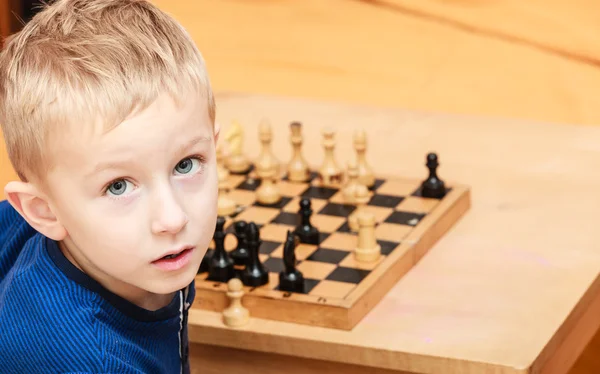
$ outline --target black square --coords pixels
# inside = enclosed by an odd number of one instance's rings
[[[254,179],[250,178],[248,179],[244,179],[240,184],[235,187],[235,189],[251,191],[255,191],[260,185],[262,180],[258,179]]]
[[[420,185],[411,195],[415,197],[423,197],[422,192],[422,185]],[[440,198],[437,199],[440,200],[451,191],[451,188],[446,188],[446,191],[444,196]]]
[[[308,278],[304,278],[304,294],[308,294],[320,281],[320,280]],[[283,291],[281,292],[285,292],[283,296],[284,298],[292,295],[292,293],[287,291]],[[275,289],[275,290],[279,290],[279,284]]]
[[[301,198],[314,198],[328,200],[339,191],[334,188],[326,187],[310,186],[301,194]]]
[[[392,253],[395,248],[399,245],[399,243],[390,241],[381,240],[377,240],[377,242],[381,247],[381,254],[386,256]]]
[[[425,215],[426,214],[421,214],[409,212],[398,211],[394,211],[391,215],[386,218],[385,222],[388,223],[400,224],[412,226],[416,226]]]
[[[357,233],[354,232],[350,229],[348,221],[346,221],[336,230],[339,232],[355,234]]]
[[[261,245],[259,249],[259,253],[261,254],[265,254],[269,255],[270,254],[282,244],[282,242],[277,242],[265,240],[263,240]]]
[[[350,268],[346,267],[337,267],[334,271],[330,273],[326,279],[329,280],[357,284],[361,282],[371,271],[366,270]]]
[[[368,205],[375,206],[390,208],[396,207],[404,198],[399,196],[386,195],[378,194],[374,194],[368,203]]]
[[[319,241],[318,243],[320,244],[328,238],[330,234],[325,232],[319,232]]]
[[[300,218],[297,213],[285,212],[280,212],[271,222],[271,223],[275,223],[293,226],[297,226],[300,222]]]
[[[284,264],[283,259],[279,258],[271,257],[270,258],[266,260],[263,264],[267,269],[269,273],[278,273],[284,270],[285,269],[285,265]]]
[[[308,278],[305,278],[305,293],[309,293],[320,281],[320,280]]]
[[[319,248],[309,256],[307,260],[326,263],[337,264],[341,262],[349,253],[348,251],[337,250],[333,249]]]
[[[333,203],[327,203],[318,213],[320,214],[341,217],[348,217],[356,208],[356,206],[352,205]]]
[[[287,205],[292,199],[291,197],[281,196],[280,201],[274,204],[263,204],[257,201],[255,201],[253,205],[263,207],[268,207],[272,208],[281,209]]]
[[[385,180],[383,179],[375,179],[375,182],[373,186],[368,189],[375,192],[379,187],[385,183]]]

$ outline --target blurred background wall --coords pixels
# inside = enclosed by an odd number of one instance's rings
[[[600,85],[600,54],[598,47],[600,3],[590,0],[320,0],[154,0],[155,4],[176,17],[190,32],[205,56],[215,90],[297,96],[412,109],[592,125],[600,122],[600,96],[594,93]],[[41,0],[0,0],[0,31],[3,37],[15,31],[34,14]],[[0,182],[11,176],[2,147],[0,148]]]
[[[592,125],[600,122],[600,96],[594,93],[600,85],[600,52],[598,48],[600,3],[589,0],[241,0],[154,0],[155,4],[176,17],[190,32],[206,58],[215,90],[298,96],[382,106],[392,106],[419,110],[519,118],[535,121],[546,121]],[[41,0],[0,0],[0,31],[3,36],[15,31],[34,14]],[[0,184],[13,177],[2,146],[0,146]]]

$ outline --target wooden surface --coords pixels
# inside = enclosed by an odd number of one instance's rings
[[[218,96],[219,109],[218,118],[226,127],[235,118],[247,128],[246,150],[252,158],[258,154],[257,124],[264,116],[274,123],[274,150],[283,160],[290,156],[287,126],[292,119],[302,121],[308,133],[320,131],[322,126],[332,126],[340,130],[337,151],[341,156],[351,151],[351,134],[356,128],[367,127],[372,146],[368,156],[377,173],[423,177],[422,165],[411,161],[430,150],[438,151],[441,160],[440,175],[450,182],[460,181],[472,187],[472,207],[468,213],[384,298],[351,332],[254,319],[241,330],[225,329],[218,313],[194,310],[190,316],[191,340],[197,343],[417,373],[436,373],[443,367],[443,373],[566,373],[600,325],[600,301],[598,294],[600,259],[595,231],[595,215],[600,202],[600,176],[589,171],[600,168],[600,128],[568,126],[367,108],[348,105],[232,94]],[[323,151],[317,148],[306,155],[310,164],[320,163]]]
[[[205,56],[216,90],[287,95],[456,113],[522,118],[555,122],[600,124],[600,96],[596,94],[600,83],[600,69],[598,44],[600,4],[592,0],[563,1],[473,0],[450,1],[428,0],[309,0],[248,1],[232,0],[210,1],[152,0],[158,5],[175,16],[190,32]]]
[[[326,373],[345,374],[410,374],[382,369],[376,369],[363,366],[319,360],[315,360],[246,350],[224,348],[210,345],[192,344],[190,350],[192,374],[221,374],[225,373],[262,374],[280,374],[284,372],[288,374]]]

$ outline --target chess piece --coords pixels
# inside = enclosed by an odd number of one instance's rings
[[[225,168],[224,163],[224,159],[222,146],[219,143],[217,146],[217,164],[218,186],[219,193],[218,194],[218,216],[229,216],[233,215],[236,211],[237,207],[235,202],[228,196],[229,188],[230,190],[229,181],[229,171]]]
[[[323,186],[329,186],[334,185],[337,183],[341,183],[342,175],[343,174],[335,159],[334,151],[335,145],[335,130],[327,128],[322,131],[323,139],[323,145],[325,153],[324,161],[319,171],[321,182]]]
[[[242,126],[235,120],[225,135],[225,139],[228,143],[229,147],[229,153],[225,165],[230,172],[237,174],[244,174],[249,172],[251,166],[249,160],[244,156],[243,151],[244,132]]]
[[[300,122],[294,122],[290,124],[291,138],[290,140],[293,148],[293,154],[287,170],[289,180],[293,182],[307,182],[310,178],[310,173],[308,165],[301,152],[303,140],[301,132],[302,126]]]
[[[299,238],[301,243],[309,244],[318,245],[320,237],[319,230],[311,224],[310,219],[313,212],[311,207],[311,203],[310,199],[304,198],[300,200],[300,206],[299,213],[301,217],[301,223],[295,228],[294,232]]]
[[[359,227],[358,232],[358,240],[357,247],[355,250],[355,257],[358,262],[373,262],[379,259],[381,252],[381,247],[378,243],[375,236],[375,216],[371,213],[363,212],[358,218],[358,223]]]
[[[246,234],[249,252],[249,255],[244,269],[241,275],[241,279],[244,285],[252,287],[258,287],[267,284],[269,281],[269,277],[268,272],[260,261],[259,254],[259,249],[262,243],[258,227],[254,222],[250,222],[248,225]]]
[[[359,182],[371,189],[375,184],[375,178],[371,168],[368,164],[366,160],[366,146],[367,142],[366,138],[366,134],[364,130],[357,130],[354,135],[354,146],[356,153],[357,157],[358,177]]]
[[[273,153],[271,148],[272,138],[272,130],[270,124],[265,120],[260,123],[259,128],[259,139],[261,143],[261,151],[258,158],[256,162],[257,173],[259,178],[264,178],[260,175],[260,171],[266,171],[271,169],[272,166],[275,171],[275,175],[279,175],[279,162]]]
[[[431,198],[435,198],[439,199],[444,197],[446,193],[445,183],[437,176],[437,169],[439,165],[437,155],[434,153],[429,153],[427,156],[427,161],[426,165],[429,170],[429,175],[427,179],[422,183],[421,194],[424,197]]]
[[[228,289],[227,295],[230,301],[230,305],[224,310],[222,315],[224,324],[230,327],[240,327],[246,324],[249,320],[249,311],[242,304],[241,300],[244,294],[242,282],[238,278],[233,278],[227,283]]]
[[[198,268],[197,274],[208,272],[210,263],[211,255],[212,250],[208,250],[205,255],[202,259],[199,269]]]
[[[234,234],[237,239],[237,243],[236,247],[230,254],[230,255],[234,262],[234,264],[240,266],[245,264],[247,260],[249,255],[247,239],[246,235],[247,225],[246,221],[241,220],[234,223]]]
[[[221,282],[226,282],[234,277],[234,264],[232,260],[225,249],[224,241],[225,241],[226,234],[224,230],[225,219],[222,216],[217,218],[216,228],[213,239],[215,245],[215,249],[209,263],[209,274],[206,280]]]
[[[352,212],[348,218],[348,225],[351,231],[357,232],[359,228],[358,218],[364,210],[365,205],[369,202],[370,198],[369,192],[366,186],[359,184],[355,190],[355,201],[356,209]]]
[[[259,204],[266,205],[272,205],[278,203],[281,199],[281,195],[278,187],[276,183],[276,179],[277,177],[275,169],[275,165],[271,164],[271,165],[265,168],[263,165],[259,165],[260,174],[262,179],[260,185],[256,191],[256,197]]]
[[[355,204],[355,199],[356,189],[359,185],[358,176],[358,168],[356,164],[352,162],[349,162],[347,172],[347,180],[345,185],[342,191],[342,195],[346,204]]]
[[[296,267],[296,260],[295,251],[297,243],[297,237],[292,232],[288,230],[284,249],[283,258],[285,269],[279,273],[279,289],[282,291],[304,293],[305,288],[304,285],[304,279],[303,275]]]

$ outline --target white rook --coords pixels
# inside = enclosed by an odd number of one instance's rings
[[[363,212],[357,216],[359,228],[358,233],[358,241],[355,253],[356,260],[360,262],[373,262],[379,259],[381,252],[381,248],[376,239],[375,234],[375,218],[373,214],[369,212]]]

